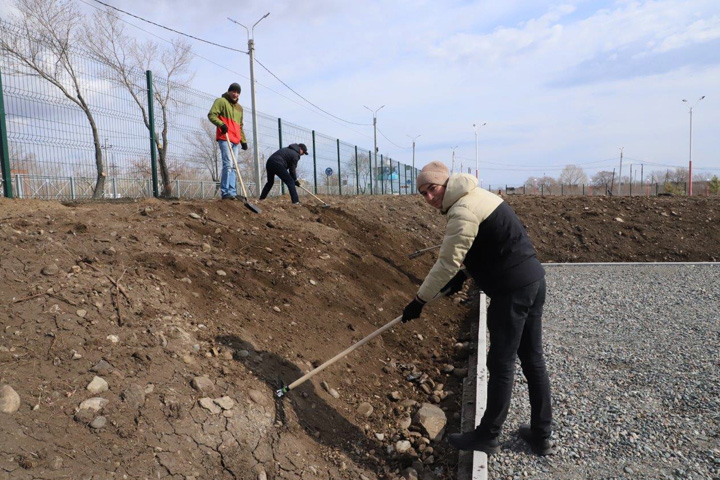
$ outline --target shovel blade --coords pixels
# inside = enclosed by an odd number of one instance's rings
[[[262,213],[262,210],[260,208],[253,204],[245,200],[244,204],[246,208],[247,208],[253,212],[258,214]]]

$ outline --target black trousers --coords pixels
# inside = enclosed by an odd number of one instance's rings
[[[551,422],[552,418],[550,385],[542,348],[542,313],[546,295],[546,283],[544,278],[536,282],[511,292],[493,295],[488,310],[487,324],[490,337],[490,347],[487,359],[487,366],[489,373],[487,406],[477,430],[483,437],[494,437],[498,436],[507,417],[511,399],[515,370],[515,357],[519,357],[524,375],[527,379],[531,409],[531,429],[538,438],[548,438],[551,433]]]
[[[274,177],[277,175],[287,187],[290,194],[292,203],[298,203],[299,199],[295,185],[295,181],[285,166],[269,160],[266,164],[267,182],[263,188],[261,195],[259,198],[261,200],[265,199],[274,185]]]

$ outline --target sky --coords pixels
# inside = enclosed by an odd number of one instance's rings
[[[249,27],[270,12],[254,29],[256,58],[286,84],[331,117],[295,94],[256,64],[257,110],[368,150],[373,148],[372,111],[382,107],[377,114],[379,152],[412,165],[412,137],[416,137],[415,163],[418,168],[435,159],[450,165],[455,152],[455,171],[475,169],[476,151],[482,185],[519,185],[527,179],[546,175],[557,178],[566,164],[579,165],[589,177],[601,170],[618,169],[621,147],[625,164],[644,165],[644,173],[689,165],[690,106],[692,113],[692,156],[694,172],[720,175],[720,2],[716,0],[604,1],[414,1],[254,0],[224,2],[102,0],[135,15],[203,39],[246,52],[247,32],[228,17]],[[233,80],[244,86],[240,102],[249,106],[249,55],[191,40],[195,54],[193,88],[220,95]],[[127,30],[141,37],[170,40],[173,33],[126,16]],[[82,0],[77,3],[84,13],[101,6],[93,0]]]

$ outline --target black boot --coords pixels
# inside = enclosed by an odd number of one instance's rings
[[[540,438],[534,434],[529,424],[521,424],[518,430],[519,435],[524,441],[528,443],[534,453],[541,456],[552,455],[556,453],[556,448],[549,438]]]
[[[497,453],[500,451],[500,445],[497,437],[487,437],[477,432],[477,430],[472,431],[460,434],[450,434],[447,441],[454,447],[460,450],[471,450],[482,451],[489,455]]]

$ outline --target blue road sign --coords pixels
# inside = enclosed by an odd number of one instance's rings
[[[325,169],[325,173],[327,176],[331,176],[333,173],[333,172],[332,168],[329,167]]]

